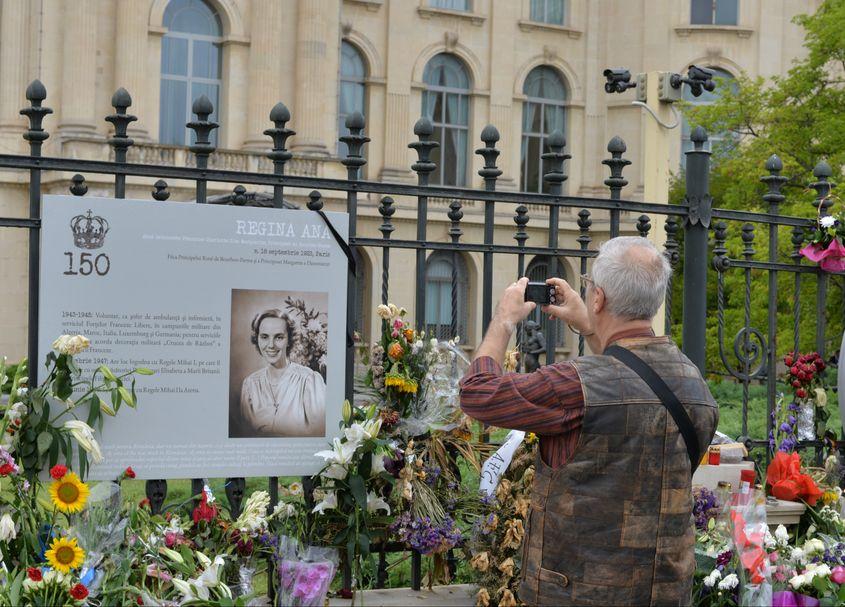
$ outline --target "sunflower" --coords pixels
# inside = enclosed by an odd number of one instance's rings
[[[82,565],[85,555],[84,550],[78,546],[76,538],[58,537],[50,545],[50,549],[45,552],[45,557],[50,566],[61,573],[68,574],[72,569],[76,569]]]
[[[87,484],[83,483],[75,473],[69,472],[59,479],[52,482],[49,488],[50,495],[54,505],[60,511],[66,513],[72,513],[81,511],[86,503],[90,491]]]

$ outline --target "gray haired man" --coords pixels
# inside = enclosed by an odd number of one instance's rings
[[[694,568],[694,533],[692,520],[691,475],[718,424],[718,409],[699,371],[668,337],[656,337],[650,327],[663,301],[672,269],[658,249],[642,237],[618,237],[603,243],[592,267],[592,276],[581,276],[586,285],[586,301],[562,278],[547,279],[555,288],[557,305],[543,306],[543,312],[568,324],[572,330],[585,336],[593,355],[545,366],[530,374],[502,374],[500,363],[515,326],[533,310],[535,304],[523,301],[527,278],[523,278],[506,289],[471,366],[462,382],[461,406],[468,415],[491,425],[534,432],[541,438],[523,553],[520,599],[531,605],[689,605]]]

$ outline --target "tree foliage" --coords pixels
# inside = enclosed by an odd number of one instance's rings
[[[719,100],[709,105],[681,107],[692,127],[700,125],[710,133],[725,133],[724,140],[713,146],[710,186],[715,208],[768,212],[769,207],[762,197],[768,188],[759,179],[767,174],[765,162],[774,153],[783,161],[782,175],[787,179],[781,192],[787,197],[778,210],[781,214],[810,218],[817,216],[816,192],[808,184],[817,180],[812,171],[824,159],[832,168],[831,182],[841,182],[845,150],[845,0],[825,0],[814,14],[797,16],[795,20],[805,30],[804,53],[785,74],[766,79],[739,74],[734,87],[722,86]],[[805,273],[801,280],[798,331],[800,350],[817,350],[818,304],[828,320],[824,332],[825,351],[829,355],[838,349],[842,334],[845,293],[842,276],[827,276],[827,295],[818,303],[818,276]],[[734,267],[725,274],[725,350],[731,364],[738,364],[733,352],[733,338],[745,322],[745,271]],[[794,308],[796,297],[794,274],[779,271],[777,306],[777,355],[793,349]],[[709,313],[707,320],[707,369],[724,370],[718,347],[717,276],[711,265],[707,292]],[[768,323],[768,272],[754,269],[751,273],[749,312],[752,325],[766,334]],[[792,228],[782,225],[778,230],[778,262],[795,263]],[[753,260],[768,260],[769,236],[766,224],[754,223]],[[741,237],[742,223],[728,222],[728,257],[743,260],[745,247]],[[680,336],[682,279],[674,282],[673,333]],[[682,172],[674,178],[670,198],[675,204],[683,199],[684,177]],[[843,201],[834,197],[833,215],[843,211]],[[802,265],[813,265],[804,259]]]

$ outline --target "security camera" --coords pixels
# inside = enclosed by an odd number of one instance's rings
[[[678,74],[672,74],[670,82],[672,87],[678,89],[684,83],[688,85],[691,94],[695,97],[700,96],[704,90],[711,92],[715,89],[716,85],[713,79],[715,73],[712,69],[691,65],[690,64],[686,78]]]
[[[608,68],[602,72],[607,81],[604,86],[606,93],[624,93],[627,89],[635,87],[636,83],[630,82],[631,78],[631,74],[629,70],[622,68]]]

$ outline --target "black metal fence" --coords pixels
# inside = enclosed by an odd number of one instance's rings
[[[429,185],[429,176],[436,167],[430,156],[436,146],[430,121],[421,118],[414,127],[415,140],[409,144],[419,158],[410,168],[418,175],[417,186],[361,180],[361,170],[365,163],[364,117],[356,113],[347,118],[348,135],[341,137],[348,151],[341,161],[347,170],[347,180],[285,175],[286,164],[294,157],[285,144],[294,133],[288,126],[292,115],[281,102],[270,111],[272,126],[264,132],[272,141],[272,173],[209,169],[209,157],[216,151],[209,135],[219,126],[209,119],[214,108],[205,96],[194,101],[195,120],[185,125],[195,133],[195,143],[189,148],[195,157],[194,168],[127,163],[127,151],[134,143],[127,135],[127,125],[137,118],[127,113],[132,98],[121,88],[111,98],[115,112],[104,119],[115,127],[109,142],[114,151],[114,161],[41,157],[41,147],[49,136],[42,123],[51,110],[43,105],[47,90],[36,80],[25,90],[30,106],[20,111],[30,120],[24,136],[30,146],[30,156],[0,154],[0,168],[29,170],[29,217],[0,219],[0,228],[21,228],[29,231],[28,359],[38,361],[39,257],[42,171],[76,172],[69,186],[71,194],[82,196],[87,192],[84,174],[113,175],[115,198],[125,198],[127,176],[149,179],[153,199],[163,201],[169,197],[167,178],[195,182],[197,204],[207,203],[207,182],[236,184],[234,203],[244,204],[243,185],[273,188],[273,206],[283,208],[285,187],[313,190],[306,207],[317,210],[323,206],[321,191],[345,192],[350,246],[381,249],[382,302],[387,303],[392,249],[414,250],[416,262],[415,318],[421,328],[425,319],[425,261],[432,251],[481,253],[483,260],[481,304],[482,323],[485,328],[492,316],[494,261],[505,256],[516,257],[517,275],[524,275],[527,257],[550,256],[554,267],[560,257],[575,259],[583,274],[595,255],[593,219],[608,219],[606,234],[612,237],[624,232],[647,236],[662,217],[666,256],[675,267],[683,256],[682,346],[689,358],[705,372],[706,315],[719,313],[720,354],[727,369],[744,387],[743,435],[749,446],[765,446],[767,437],[747,437],[748,385],[765,380],[770,413],[776,399],[777,327],[777,276],[781,273],[795,274],[796,314],[803,281],[817,280],[818,311],[824,312],[828,276],[815,267],[802,264],[800,256],[794,253],[790,262],[778,261],[778,226],[792,228],[795,248],[815,221],[778,214],[783,180],[780,163],[774,156],[767,165],[767,213],[714,209],[709,192],[709,153],[703,128],[692,131],[693,150],[687,152],[685,201],[680,206],[623,200],[626,143],[616,136],[607,144],[610,157],[601,162],[609,168],[607,199],[562,195],[565,180],[566,143],[561,132],[550,134],[543,160],[549,193],[497,192],[497,180],[502,172],[497,166],[499,132],[491,125],[481,131],[482,145],[474,152],[483,158],[484,190]],[[745,320],[735,339],[731,357],[724,344],[724,276],[731,271],[745,272]],[[750,281],[752,272],[768,272],[768,325],[764,331],[752,328]],[[358,234],[358,196],[366,193],[380,195],[381,237]],[[395,205],[394,196],[416,201],[416,239],[393,239]],[[448,198],[449,242],[430,241],[425,228],[432,215],[428,202],[432,198]],[[463,208],[470,200],[483,202],[484,229],[482,242],[466,241],[462,227]],[[577,248],[562,248],[559,240],[562,209],[577,210]],[[514,244],[494,244],[495,218],[504,209],[513,209]],[[728,225],[741,223],[745,248],[740,259],[730,257],[725,245]],[[167,493],[166,480],[147,481],[146,490],[154,511],[160,511]],[[814,184],[822,212],[826,212],[830,170],[819,165]],[[245,479],[227,479],[226,493],[234,514],[240,511]],[[754,258],[755,225],[768,227],[768,260],[760,261]],[[454,334],[458,325],[458,278],[454,262],[451,280],[451,329]],[[527,227],[538,215],[548,233],[546,243],[529,244]],[[718,310],[707,309],[707,279],[718,281]],[[354,349],[347,348],[346,395],[352,398]],[[825,314],[817,315],[817,350],[825,352]],[[672,288],[667,295],[666,328],[672,327]],[[269,478],[272,503],[278,502],[278,478]],[[413,586],[420,585],[419,555],[414,555]],[[356,280],[349,278],[349,301],[355,301]],[[347,327],[355,325],[354,306],[349,306]],[[555,348],[548,346],[546,363],[555,362]],[[636,214],[632,225],[622,226],[627,212]],[[202,491],[202,479],[193,479],[194,494]],[[38,364],[31,365],[30,379],[35,384]],[[712,269],[709,246],[711,231],[714,239]],[[377,581],[384,582],[384,554]],[[584,354],[584,339],[579,337],[578,354]],[[546,341],[555,345],[554,328]],[[545,210],[532,216],[531,207]]]

